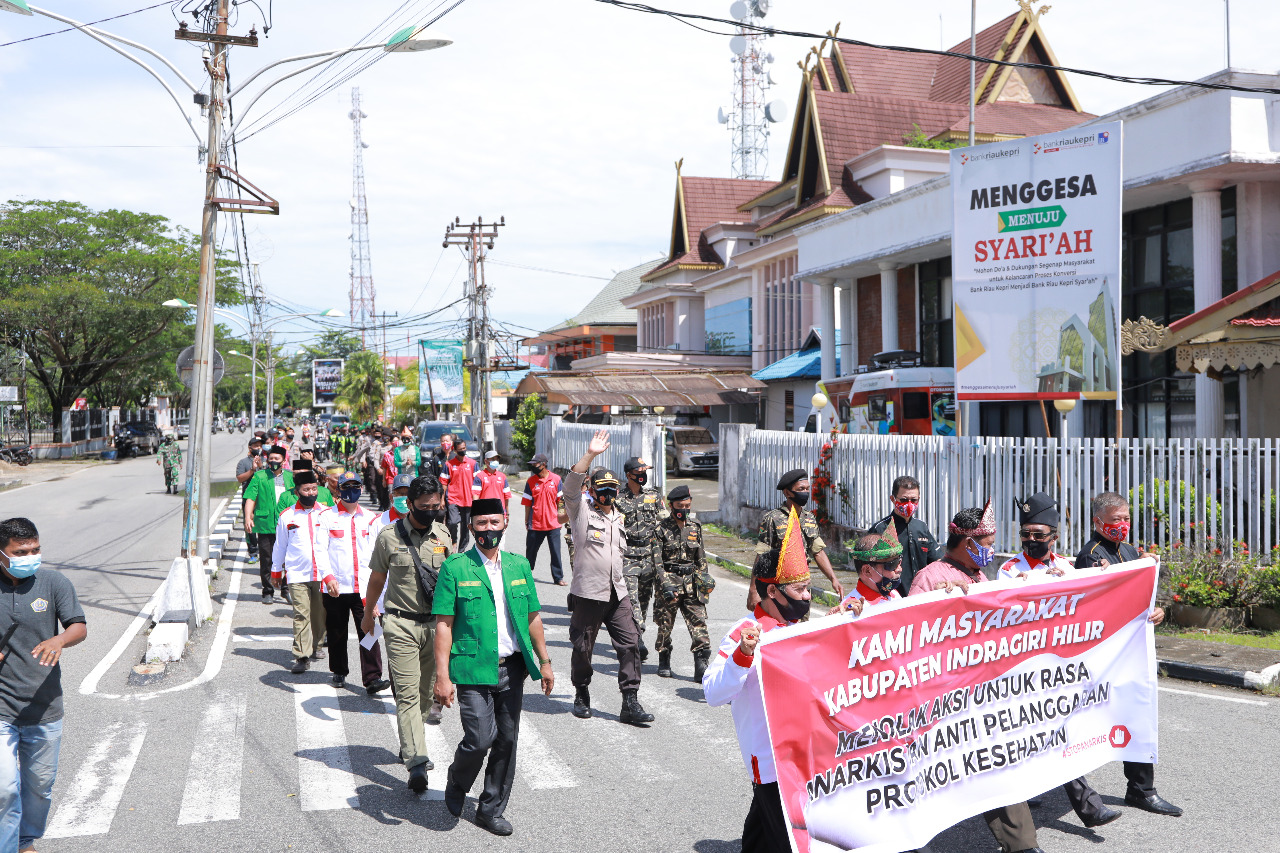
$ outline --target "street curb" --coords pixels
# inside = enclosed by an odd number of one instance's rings
[[[1251,690],[1251,685],[1247,683],[1246,672],[1216,666],[1158,659],[1157,664],[1158,671],[1165,676],[1185,680]]]
[[[230,498],[227,506],[214,525],[210,535],[209,552],[210,559],[214,564],[214,570],[215,577],[219,567],[221,557],[233,531],[236,517],[239,513],[243,502],[242,496],[236,495]]]

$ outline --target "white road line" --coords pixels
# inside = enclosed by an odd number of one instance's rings
[[[151,620],[152,613],[163,591],[164,581],[161,583],[115,644],[82,681],[78,692],[85,695],[96,694],[99,681],[116,662],[130,644],[140,629]],[[229,614],[234,608],[235,595],[239,586],[239,572],[233,572],[227,597],[224,602],[223,618],[219,623],[219,635],[225,622],[229,632],[230,626]],[[148,694],[132,695],[108,694],[97,694],[103,698],[122,699],[142,699],[179,689],[185,689],[203,681],[197,680],[185,685]],[[214,649],[217,653],[217,668],[221,667],[221,652],[226,646],[225,640],[219,649],[216,639]],[[223,499],[213,516],[218,518],[230,499]],[[215,661],[211,650],[210,665]],[[211,679],[216,674],[216,670],[205,681]]]
[[[235,634],[232,638],[234,642],[245,642],[292,645],[293,640],[293,634]]]
[[[1238,697],[1196,692],[1164,687],[1158,687],[1159,691],[1176,694],[1241,704],[1265,706],[1273,703],[1262,700],[1247,699]]]
[[[429,800],[443,800],[447,768],[452,758],[452,752],[444,736],[440,726],[424,725],[424,735],[429,759],[435,764],[436,769],[428,773],[428,789],[418,798]],[[392,729],[395,745],[393,752],[399,757],[399,733],[394,699],[389,696],[382,696],[382,702]]]
[[[108,832],[145,739],[147,724],[143,719],[130,720],[127,730],[123,721],[111,724],[91,749],[83,765],[76,774],[70,788],[59,806],[45,834],[48,839],[103,834]]]
[[[301,683],[294,685],[298,767],[299,799],[303,812],[359,807],[359,803],[346,735],[335,689],[327,684]]]
[[[246,696],[234,696],[221,696],[206,710],[199,730],[201,738],[193,750],[177,824],[181,825],[240,819],[242,761],[245,730]]]
[[[530,720],[528,715],[521,715],[517,753],[517,769],[530,787],[536,790],[578,787],[578,782],[568,765],[560,759]]]

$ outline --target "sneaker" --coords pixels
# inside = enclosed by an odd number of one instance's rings
[[[331,686],[338,688],[343,688],[345,681],[345,676],[336,673],[331,676],[330,681]]]
[[[262,603],[265,605],[270,605],[274,604],[274,594],[270,591],[264,591],[262,594]]]
[[[303,674],[309,667],[309,662],[307,658],[297,658],[289,671],[294,674]]]
[[[317,661],[325,659],[327,656],[325,648],[318,645],[311,656],[311,660]]]
[[[433,702],[425,721],[428,725],[439,725],[442,719],[443,705],[437,702]]]

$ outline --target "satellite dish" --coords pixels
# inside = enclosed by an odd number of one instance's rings
[[[360,113],[361,118],[368,118],[368,114],[361,110]]]
[[[361,140],[361,146],[364,150],[365,149],[369,148],[369,144],[365,141]]]
[[[741,56],[746,52],[747,46],[746,39],[742,36],[735,36],[730,39],[730,51],[737,56]]]
[[[752,0],[752,6],[754,7],[755,15],[758,17],[765,17],[770,7],[770,0]]]
[[[763,57],[764,61],[771,64],[775,61],[775,57],[772,53],[768,53]]]
[[[741,21],[749,16],[749,10],[747,4],[741,0],[735,0],[730,7],[730,16],[736,20]]]
[[[719,124],[728,124],[729,119],[725,112],[722,107],[718,108],[717,119]]]
[[[354,196],[349,201],[350,207],[354,210],[357,206],[357,200]]]
[[[767,74],[767,85],[771,86],[776,85],[776,81],[772,77],[771,72]]]
[[[765,108],[765,116],[767,121],[775,123],[782,121],[787,115],[788,108],[786,102],[781,100],[775,100],[767,104]]]

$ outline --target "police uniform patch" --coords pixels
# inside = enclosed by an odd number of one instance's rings
[[[31,608],[38,613],[44,613],[48,608],[48,601],[42,597],[31,601]]]
[[[597,541],[603,540],[603,531],[591,531],[592,538]]]

